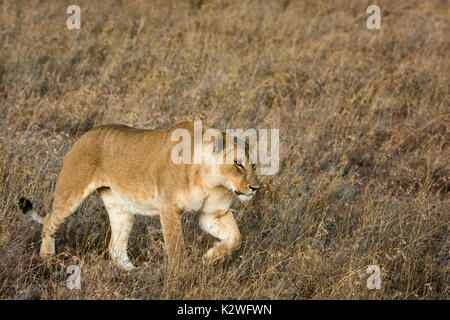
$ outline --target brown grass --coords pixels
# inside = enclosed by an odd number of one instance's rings
[[[150,299],[171,298],[202,299],[449,299],[449,154],[449,77],[450,71],[448,1],[375,1],[382,8],[382,30],[370,31],[366,27],[368,1],[80,1],[82,23],[80,31],[66,29],[66,2],[0,0],[0,299]],[[20,196],[28,196],[43,215],[51,209],[52,193],[65,153],[82,133],[98,124],[121,123],[142,128],[167,127],[186,118],[199,119],[216,128],[280,128],[280,172],[263,180],[268,185],[250,204],[234,206],[239,210],[238,223],[244,237],[242,249],[221,265],[203,266],[200,257],[214,240],[199,230],[196,213],[184,216],[184,231],[189,250],[189,267],[168,278],[159,220],[140,217],[130,240],[130,255],[141,269],[129,274],[113,267],[107,255],[109,221],[98,195],[91,196],[58,232],[56,270],[47,268],[38,256],[41,226],[33,223],[19,212],[16,202]],[[72,262],[81,266],[82,290],[67,290],[63,270]],[[368,290],[366,268],[373,263],[382,267],[382,290]]]

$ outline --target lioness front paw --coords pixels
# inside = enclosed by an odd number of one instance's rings
[[[224,252],[217,247],[212,247],[203,255],[202,259],[203,263],[212,263],[224,258],[226,256],[226,252]]]

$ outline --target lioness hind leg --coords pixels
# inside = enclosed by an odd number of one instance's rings
[[[53,208],[51,213],[45,217],[42,236],[42,240],[40,254],[43,257],[49,256],[55,254],[55,246],[54,235],[59,226],[63,223],[66,218],[71,215],[86,197],[100,186],[97,175],[98,163],[98,146],[90,144],[88,140],[81,138],[72,148],[66,156],[56,186],[54,195]]]
[[[111,189],[104,189],[99,191],[108,213],[111,226],[111,236],[109,246],[110,255],[114,262],[121,268],[128,270],[137,269],[129,259],[127,254],[128,240],[132,227],[134,219],[134,215],[125,209],[121,204],[114,196]]]
[[[224,257],[240,247],[240,240],[241,238],[239,230],[231,210],[226,211],[218,211],[211,213],[202,213],[200,217],[200,227],[206,232],[221,240],[215,243],[215,245],[207,251],[203,258],[208,261],[214,261]]]
[[[64,185],[64,174],[58,181],[58,182],[55,192],[52,212],[45,217],[42,233],[42,240],[40,250],[40,257],[48,257],[55,254],[55,241],[54,236],[58,228],[77,208],[85,198],[98,187],[93,183],[77,184]],[[62,186],[63,184],[65,188],[63,190]]]

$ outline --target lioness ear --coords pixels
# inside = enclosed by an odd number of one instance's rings
[[[256,137],[253,139],[249,139],[249,148],[255,150],[257,150],[258,144],[258,138]]]
[[[257,136],[253,136],[255,137],[250,138],[248,143],[250,160],[251,163],[256,163],[258,156],[258,140]]]
[[[223,138],[223,133],[219,130],[210,128],[206,130],[205,131],[203,135],[203,141],[205,142],[209,142],[208,147],[209,145],[209,152],[215,155],[222,153],[223,149],[223,143],[224,145]],[[212,146],[212,150],[210,149]]]
[[[218,138],[217,135],[214,139],[213,146],[213,150],[214,154],[220,154],[223,150],[223,138],[221,134]]]

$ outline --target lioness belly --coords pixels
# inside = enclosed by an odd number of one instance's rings
[[[135,197],[122,193],[120,193],[115,190],[111,188],[112,193],[116,201],[121,204],[125,210],[131,213],[136,214],[150,216],[159,215],[160,211],[160,206],[158,202],[155,197],[147,197],[143,199],[139,199]]]

